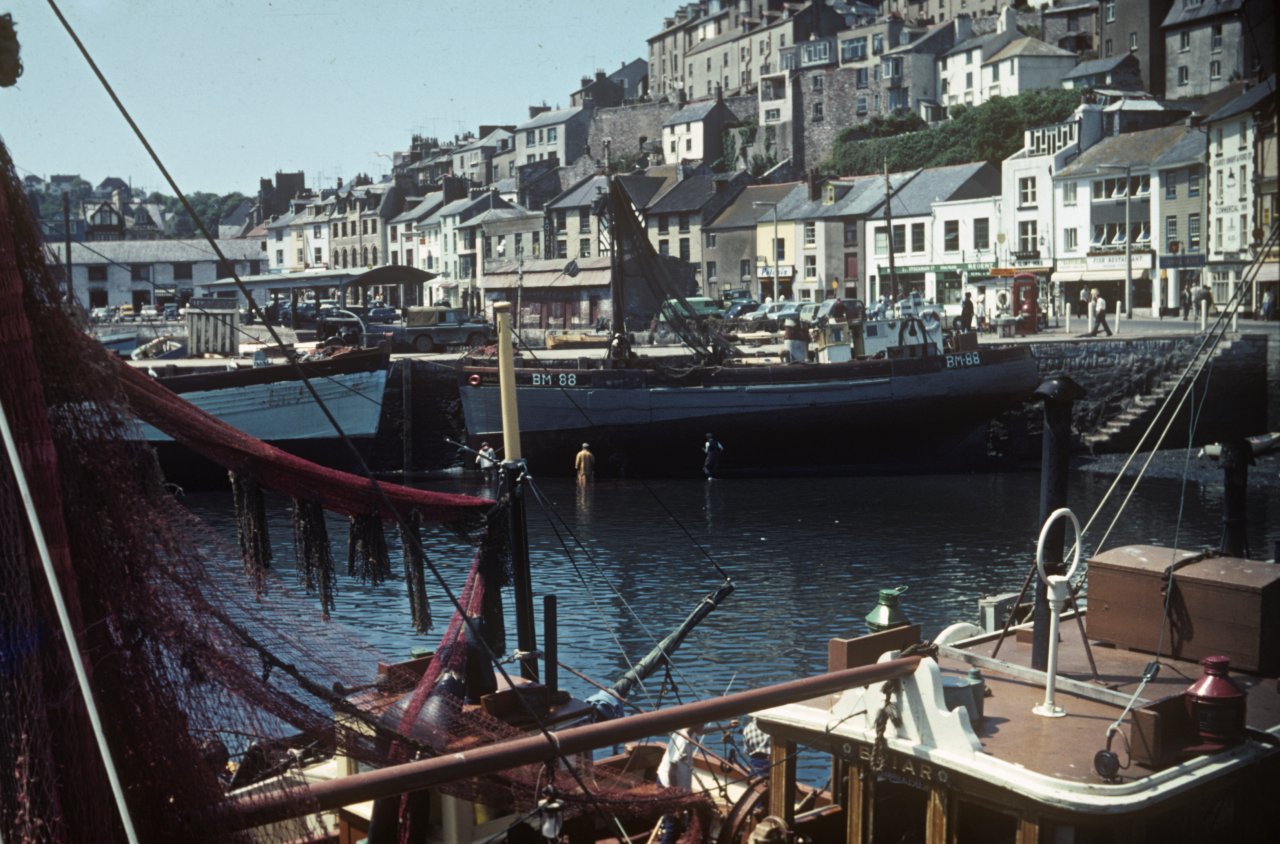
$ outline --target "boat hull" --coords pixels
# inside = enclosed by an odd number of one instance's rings
[[[250,436],[317,463],[339,469],[354,469],[359,462],[342,440],[293,367],[282,365],[180,376],[160,380],[187,401]],[[355,443],[362,458],[367,457],[379,428],[388,371],[388,355],[379,352],[349,355],[303,365],[312,387],[345,435]],[[175,441],[168,435],[145,422],[138,422],[136,436],[154,445],[167,478],[177,483],[201,483],[225,476],[225,471]]]
[[[597,457],[597,475],[700,475],[705,434],[712,431],[725,446],[722,475],[928,471],[972,467],[986,458],[985,426],[994,417],[1026,399],[1039,381],[1034,360],[1023,346],[959,354],[834,364],[702,369],[677,377],[650,370],[517,369],[517,383],[522,449],[535,473],[568,474],[581,443],[588,441]],[[496,371],[487,367],[463,367],[460,391],[468,434],[473,442],[502,436]]]

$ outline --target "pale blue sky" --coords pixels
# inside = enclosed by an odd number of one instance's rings
[[[329,186],[358,172],[386,173],[388,161],[376,155],[407,148],[412,133],[448,138],[482,124],[523,122],[530,104],[565,105],[583,76],[647,55],[646,37],[656,33],[677,2],[649,4],[611,0],[416,0],[59,0],[60,7],[183,191],[255,192],[258,180],[279,171],[305,170],[309,186]],[[0,89],[0,132],[22,174],[78,173],[95,184],[116,175],[150,190],[170,191],[49,8],[42,0],[0,0],[0,10],[15,17],[25,71],[14,88]]]

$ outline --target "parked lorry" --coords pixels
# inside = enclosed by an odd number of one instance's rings
[[[393,348],[400,350],[410,350],[423,353],[450,346],[478,347],[496,342],[496,332],[490,324],[469,315],[464,309],[440,307],[410,307],[405,310],[404,323],[384,326],[392,338]]]

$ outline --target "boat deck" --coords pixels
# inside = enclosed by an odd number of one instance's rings
[[[1058,686],[1055,702],[1067,712],[1063,718],[1034,716],[1031,709],[1045,700],[1044,683],[984,669],[983,678],[991,694],[984,699],[984,718],[976,732],[987,754],[1055,778],[1090,783],[1100,782],[1092,761],[1096,752],[1106,747],[1106,730],[1121,714],[1124,705],[1088,699]],[[1141,675],[1155,655],[1090,642],[1099,677],[1094,680],[1076,621],[1070,619],[1062,624],[1058,676],[1123,693],[1127,697],[1139,689]],[[1246,725],[1280,736],[1280,693],[1276,679],[1232,671],[1231,678],[1248,691]],[[1162,656],[1159,674],[1141,692],[1142,699],[1152,701],[1181,693],[1202,675],[1198,663]],[[997,658],[1017,666],[1031,666],[1030,629],[1007,636]],[[970,665],[944,656],[939,662],[944,676],[966,676]],[[990,657],[995,647],[994,638],[965,648],[969,652]],[[1121,781],[1138,779],[1150,772],[1136,765],[1118,773]],[[1127,759],[1121,739],[1111,743],[1123,763]],[[1132,730],[1131,714],[1124,725],[1127,734]]]

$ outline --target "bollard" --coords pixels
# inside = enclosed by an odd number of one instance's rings
[[[1208,315],[1208,307],[1207,300],[1202,299],[1200,303],[1200,331],[1203,332],[1207,331]]]
[[[1118,299],[1116,303],[1115,322],[1115,327],[1113,333],[1117,335],[1120,333],[1122,315],[1123,311],[1121,302]]]

